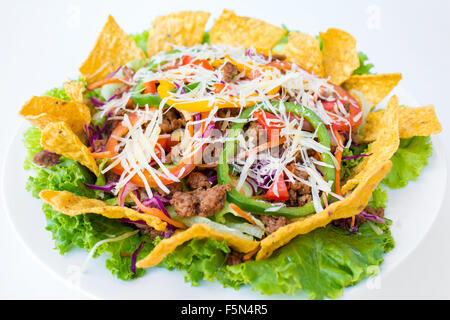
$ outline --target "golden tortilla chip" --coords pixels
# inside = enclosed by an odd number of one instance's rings
[[[201,239],[208,238],[212,238],[221,241],[226,241],[229,246],[235,250],[245,253],[249,252],[257,248],[260,242],[247,240],[231,235],[221,233],[217,231],[205,224],[197,224],[184,231],[177,232],[173,236],[158,243],[154,249],[144,258],[137,262],[136,266],[140,268],[146,268],[158,265],[164,258],[175,250],[179,246],[186,242],[195,238]]]
[[[314,214],[298,220],[279,229],[268,236],[261,241],[261,249],[257,252],[256,260],[261,260],[270,257],[273,252],[280,247],[288,243],[294,238],[302,234],[308,233],[315,229],[325,226],[334,220],[351,217],[360,213],[366,206],[374,190],[382,179],[388,174],[392,166],[391,162],[387,160],[378,167],[373,167],[368,170],[368,174],[361,181],[356,189],[347,197],[344,200],[333,203],[321,212]]]
[[[147,52],[150,57],[162,51],[165,52],[173,49],[173,45],[190,47],[201,43],[205,30],[205,26],[210,15],[210,13],[199,11],[182,11],[184,12],[179,12],[157,17],[153,23],[149,35],[147,47]]]
[[[352,90],[356,90],[364,95],[366,99],[372,102],[373,106],[377,105],[381,101],[385,98],[398,83],[401,80],[402,76],[400,73],[395,73],[393,74],[387,74],[365,75],[353,75],[342,84],[342,87],[346,90],[351,93]],[[361,102],[358,95],[353,95],[358,101],[361,105]]]
[[[25,104],[20,111],[19,114],[31,122],[40,129],[42,130],[50,123],[63,121],[69,125],[69,126],[78,137],[84,141],[85,136],[84,133],[84,125],[90,123],[91,117],[89,107],[81,103],[72,101],[66,101],[48,96],[44,96],[40,97],[34,97]]]
[[[70,216],[74,216],[87,213],[99,214],[108,218],[115,219],[126,218],[135,221],[143,220],[149,226],[159,231],[165,231],[167,224],[158,218],[151,215],[140,213],[130,208],[117,206],[111,206],[100,200],[92,199],[76,195],[67,191],[62,191],[44,190],[40,192],[39,196],[55,210],[63,214]]]
[[[71,101],[82,103],[84,102],[83,92],[85,88],[85,86],[83,82],[75,81],[68,81],[70,82],[65,82],[63,85],[64,90]]]
[[[88,84],[103,79],[110,73],[114,71],[121,66],[134,59],[145,59],[145,54],[132,38],[129,37],[118,25],[111,15],[109,16],[107,21],[102,30],[93,49],[84,63],[79,69]]]
[[[364,158],[355,168],[353,172],[353,176],[346,182],[341,191],[345,195],[362,181],[364,181],[373,168],[377,168],[391,158],[393,154],[397,151],[400,142],[399,135],[399,111],[398,100],[396,96],[392,96],[388,103],[385,114],[383,116],[382,120],[383,126],[381,127],[376,139],[370,146],[367,152],[370,156]]]
[[[99,168],[89,149],[79,139],[65,122],[57,122],[48,124],[42,131],[41,140],[41,145],[43,149],[63,156],[76,161],[85,166],[97,176],[99,173]]]
[[[226,44],[232,46],[240,46],[246,48],[252,47],[252,46],[258,50],[266,52],[274,47],[286,32],[283,28],[280,28],[260,20],[252,18],[237,16],[232,10],[224,10],[219,18],[215,22],[210,31],[210,39],[212,44]]]
[[[344,31],[337,29],[328,29],[326,33],[320,33],[320,36],[323,42],[323,50],[322,48],[324,72],[326,77],[330,76],[330,80],[334,85],[339,85],[350,77],[354,70],[359,67],[359,60],[356,48],[356,40],[351,35]]]
[[[288,42],[284,48],[282,53],[287,56],[287,60],[294,62],[298,64],[307,71],[312,73],[320,77],[324,77],[324,70],[322,60],[322,52],[320,49],[320,42],[316,38],[309,35],[297,32],[290,32]]]
[[[441,133],[442,127],[436,116],[433,105],[430,105],[416,108],[403,107],[399,109],[399,138],[410,138],[416,136],[427,136]],[[384,109],[376,112],[372,112],[368,115],[365,126],[361,129],[360,140],[363,142],[370,142],[376,140],[378,134],[383,125],[382,121],[384,114]]]

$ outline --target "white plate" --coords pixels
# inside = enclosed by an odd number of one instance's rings
[[[74,266],[81,266],[87,256],[86,252],[76,248],[62,257],[54,248],[51,233],[45,230],[45,217],[41,210],[41,201],[35,199],[24,189],[29,172],[24,171],[22,165],[25,154],[22,139],[23,131],[29,126],[24,123],[14,137],[8,152],[3,170],[3,201],[13,225],[27,247],[48,270],[70,286],[77,288],[89,296],[95,298],[118,299],[226,299],[301,298],[305,296],[264,296],[252,291],[250,287],[243,287],[237,291],[229,288],[224,288],[218,283],[202,282],[199,287],[193,287],[184,281],[184,277],[180,271],[169,271],[159,268],[149,269],[145,276],[132,281],[122,281],[114,278],[104,265],[105,256],[90,261],[86,272],[79,279],[70,272]],[[385,275],[414,250],[424,237],[438,214],[445,194],[447,170],[443,147],[439,137],[433,137],[433,155],[417,181],[409,183],[407,187],[399,190],[389,190],[389,203],[385,215],[394,221],[391,229],[396,245],[394,250],[387,254],[381,268],[381,275]],[[400,87],[395,90],[401,103],[413,106],[421,105]],[[357,298],[367,280],[354,287],[345,289],[343,298]]]

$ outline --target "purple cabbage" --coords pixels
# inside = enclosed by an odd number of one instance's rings
[[[361,154],[359,155],[347,157],[343,157],[342,160],[349,160],[356,159],[362,157],[367,157],[371,155],[372,154]]]
[[[91,97],[90,100],[93,104],[97,106],[101,106],[105,105],[105,103],[99,100],[99,99],[95,97]]]
[[[131,269],[134,275],[136,275],[136,264],[137,256],[139,252],[143,247],[145,243],[144,241],[142,242],[141,242],[139,246],[134,252],[132,255],[131,262]]]
[[[108,119],[107,119],[102,127],[98,126],[97,126],[92,123],[88,126],[85,123],[84,128],[85,135],[88,141],[88,146],[93,146],[97,140],[103,140],[105,136],[109,136],[110,134],[110,129],[108,125]],[[99,151],[104,151],[104,146],[103,149]],[[97,151],[99,150],[95,150],[93,151]]]
[[[367,219],[376,223],[383,224],[387,223],[386,222],[385,220],[375,215],[370,214],[363,211],[359,213],[359,215]]]
[[[103,186],[93,185],[94,184],[82,183],[87,187],[96,190],[100,190],[102,191],[109,192],[116,186],[116,182],[109,182]]]

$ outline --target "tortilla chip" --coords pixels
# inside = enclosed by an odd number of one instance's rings
[[[71,101],[82,103],[84,102],[83,92],[85,88],[85,86],[83,82],[75,81],[68,81],[70,82],[65,82],[63,85],[64,90]]]
[[[141,220],[146,222],[147,225],[159,231],[165,231],[167,224],[158,218],[151,215],[140,213],[130,208],[117,206],[111,206],[100,200],[92,199],[76,195],[67,191],[62,191],[44,190],[40,192],[39,196],[55,210],[63,214],[70,216],[74,216],[87,213],[99,214],[108,218],[115,219],[126,218],[135,221]]]
[[[366,99],[372,102],[373,106],[377,105],[381,101],[385,98],[398,83],[401,80],[402,76],[400,73],[395,73],[393,74],[387,74],[365,75],[353,75],[342,84],[342,87],[346,90],[351,93],[352,90],[356,90],[364,95]],[[360,100],[357,94],[353,96],[358,100]],[[361,104],[361,100],[357,102]]]
[[[356,186],[366,179],[367,175],[371,172],[373,168],[377,168],[390,159],[397,150],[400,142],[399,135],[399,111],[398,100],[396,96],[392,96],[388,103],[385,114],[383,116],[382,120],[383,126],[381,127],[376,139],[370,146],[367,152],[370,156],[364,158],[355,168],[353,172],[353,176],[345,183],[341,190],[342,194],[346,194]]]
[[[65,101],[57,98],[46,96],[34,97],[27,102],[22,108],[19,114],[31,122],[40,129],[42,130],[50,123],[62,121],[66,122],[68,125],[78,137],[84,141],[85,137],[84,132],[84,125],[90,123],[91,117],[89,107],[81,103],[72,101]]]
[[[324,77],[324,70],[322,60],[322,52],[320,49],[320,42],[315,38],[309,35],[297,32],[289,32],[289,39],[287,44],[283,49],[282,53],[287,56],[287,60],[294,62],[298,64],[303,68],[309,72],[314,74],[320,77]]]
[[[79,69],[88,84],[103,79],[110,73],[114,71],[121,66],[134,59],[145,59],[145,54],[132,38],[129,37],[118,25],[111,15],[109,16],[107,21],[102,30],[93,49],[84,63]]]
[[[260,242],[247,240],[231,235],[221,233],[217,231],[205,224],[197,224],[184,231],[177,232],[173,236],[158,243],[154,249],[144,258],[137,262],[136,266],[140,268],[146,268],[156,266],[168,255],[174,251],[177,247],[194,238],[204,239],[205,238],[213,238],[219,241],[226,241],[229,246],[235,250],[245,253],[249,252],[257,248]]]
[[[199,11],[182,11],[184,12],[179,12],[157,17],[153,23],[149,35],[147,47],[147,52],[150,57],[162,51],[165,52],[173,49],[173,45],[189,47],[201,43],[204,33],[206,24],[209,18],[210,13]]]
[[[42,131],[41,140],[41,145],[43,149],[63,156],[76,161],[85,166],[96,175],[99,175],[99,169],[96,162],[88,148],[79,139],[65,122],[56,122],[48,124]]]
[[[354,70],[359,67],[359,60],[356,48],[356,40],[351,35],[344,31],[337,29],[328,29],[326,33],[320,33],[320,36],[323,42],[323,50],[322,48],[324,72],[326,77],[330,76],[330,80],[334,85],[339,85],[350,77]]]
[[[266,52],[274,47],[286,32],[283,28],[280,28],[260,20],[252,18],[237,16],[232,10],[224,10],[219,18],[215,22],[210,31],[210,39],[212,44],[226,44],[232,46],[240,46],[246,48],[253,47],[260,51]]]
[[[357,188],[347,197],[344,200],[333,203],[324,210],[320,212],[298,220],[279,229],[268,236],[261,241],[261,248],[257,254],[256,260],[261,260],[270,257],[275,250],[288,243],[294,238],[302,234],[306,234],[320,227],[325,226],[334,220],[351,217],[360,213],[366,206],[374,190],[382,179],[388,174],[392,166],[391,162],[387,160],[378,167],[373,167],[369,169],[363,180],[361,180]]]
[[[399,138],[410,138],[416,136],[427,136],[441,133],[442,127],[436,116],[433,105],[430,105],[416,108],[403,107],[399,109]],[[362,129],[359,139],[363,142],[370,142],[375,140],[380,130],[383,126],[382,120],[384,115],[384,109],[376,112],[372,112],[368,115],[365,126]]]

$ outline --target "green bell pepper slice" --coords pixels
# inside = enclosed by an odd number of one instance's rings
[[[157,93],[153,94],[142,94],[141,92],[144,90],[145,84],[144,80],[140,80],[133,89],[132,92],[131,97],[133,104],[141,106],[149,105],[152,106],[159,107],[162,100]],[[189,92],[196,88],[200,84],[197,82],[184,86],[183,88],[185,92]],[[172,91],[172,92],[176,92],[176,89]]]
[[[250,198],[242,194],[234,188],[227,193],[227,200],[235,204],[242,210],[256,214],[267,214],[292,218],[302,217],[316,212],[311,201],[302,207],[282,207],[274,211],[265,211],[268,209],[279,207],[269,202]],[[330,136],[324,124],[316,114],[308,108],[304,106],[292,103],[285,102],[284,105],[287,112],[293,113],[304,118],[313,126],[316,131],[319,142],[326,147],[330,149]],[[218,182],[221,184],[231,184],[232,180],[230,176],[228,161],[236,154],[237,141],[230,139],[224,146],[217,169]],[[332,165],[333,168],[322,166],[320,169],[327,181],[335,181],[334,163],[331,156],[327,153],[322,153],[323,162]],[[246,123],[234,123],[228,134],[228,138],[236,138],[241,132],[245,124]],[[256,106],[254,106],[244,110],[241,114],[240,119],[248,119]],[[279,101],[274,101],[270,103],[275,107],[279,106]]]

